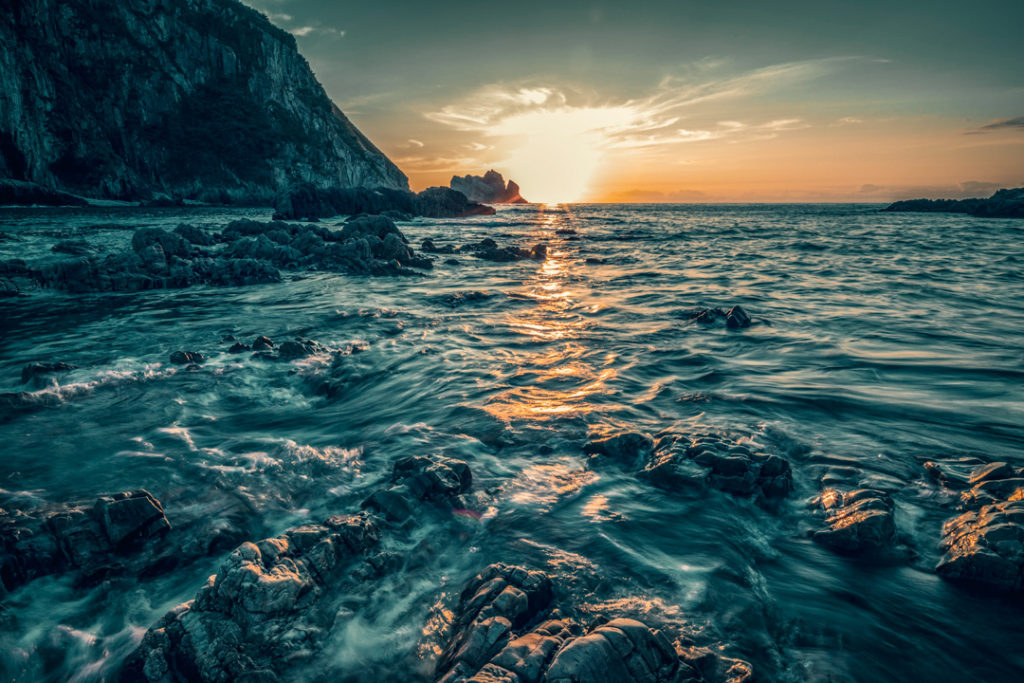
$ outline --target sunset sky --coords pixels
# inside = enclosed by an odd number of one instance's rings
[[[999,187],[1024,185],[1024,0],[863,0],[856,2],[793,0],[695,0],[612,2],[405,2],[340,3],[329,0],[250,0],[276,24],[292,32],[326,90],[353,121],[408,174],[413,190],[448,182],[452,174],[481,173],[491,167],[518,181],[526,198],[544,201],[883,201],[914,196],[979,196]]]

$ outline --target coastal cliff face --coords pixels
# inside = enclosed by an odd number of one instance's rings
[[[289,33],[274,27],[262,14],[233,0],[0,0],[0,178],[32,182],[47,188],[101,198],[142,199],[161,193],[209,201],[271,201],[276,193],[297,182],[336,187],[366,186],[406,189],[407,177],[346,118],[327,96]]]
[[[521,195],[519,186],[510,179],[507,184],[501,174],[492,169],[488,171],[482,176],[467,175],[463,176],[453,176],[450,182],[450,188],[464,194],[470,201],[486,203],[528,203]]]

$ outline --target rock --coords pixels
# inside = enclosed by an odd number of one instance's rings
[[[324,352],[325,348],[316,341],[305,339],[297,339],[283,342],[278,349],[278,358],[287,360],[303,358],[319,353]]]
[[[617,683],[625,681],[643,681],[647,683],[699,683],[705,681],[747,681],[753,673],[748,663],[721,657],[707,648],[677,648],[661,631],[652,629],[637,619],[623,617],[599,621],[588,630],[568,614],[575,611],[574,605],[563,603],[561,586],[545,573],[499,563],[491,565],[466,584],[453,610],[452,630],[433,676],[438,683],[489,682],[528,683]]]
[[[376,572],[367,554],[379,543],[380,530],[366,514],[330,517],[321,524],[308,524],[291,530],[278,537],[239,546],[190,602],[177,606],[147,631],[138,648],[128,657],[120,673],[120,680],[153,683],[222,683],[226,681],[276,681],[320,648],[339,612],[333,601]]]
[[[150,245],[159,245],[166,257],[175,256],[182,258],[188,258],[192,252],[192,245],[180,235],[157,228],[142,228],[135,231],[132,238],[132,247],[135,252],[141,255]]]
[[[975,198],[959,200],[945,199],[918,199],[898,201],[882,210],[889,212],[918,212],[963,213],[978,217],[1024,218],[1024,188],[1000,189],[988,198]]]
[[[518,185],[511,180],[506,184],[502,175],[492,169],[488,171],[482,176],[467,175],[462,177],[453,176],[450,182],[450,189],[463,193],[470,201],[485,203],[528,203],[520,194]]]
[[[211,246],[216,244],[216,240],[212,234],[206,230],[190,224],[180,224],[175,228],[174,232],[179,235],[193,245],[202,246]]]
[[[623,464],[630,465],[640,465],[649,458],[654,449],[654,441],[651,436],[638,432],[625,432],[604,439],[588,442],[583,449],[584,453],[590,455],[597,455],[611,458]]]
[[[76,206],[87,206],[88,202],[82,198],[62,191],[46,188],[31,182],[6,178],[0,180],[0,206],[11,205]]]
[[[152,200],[159,205],[180,205],[182,198],[208,202],[265,204],[294,182],[407,189],[406,176],[349,121],[327,96],[296,46],[295,38],[243,3],[220,0],[190,0],[186,3],[68,3],[57,0],[37,0],[30,11],[7,11],[0,27],[4,94],[0,108],[0,167],[5,177],[33,180],[48,189],[15,180],[0,181],[0,204],[19,203],[85,205],[86,201],[55,190],[109,199]]]
[[[984,506],[977,510],[966,512],[944,524],[941,548],[945,553],[935,569],[942,578],[1009,592],[1018,592],[1024,589],[1024,496],[1015,499]]]
[[[47,375],[66,372],[76,369],[77,366],[64,362],[37,362],[26,365],[22,370],[21,377],[21,383],[26,384]]]
[[[729,329],[737,329],[749,327],[751,323],[751,318],[741,306],[738,305],[733,307],[726,313],[725,318],[726,324]]]
[[[170,362],[176,364],[188,364],[195,363],[197,364],[205,362],[205,357],[201,353],[193,351],[176,351],[171,354],[170,358]]]
[[[542,243],[535,245],[530,249],[530,258],[537,260],[546,260],[547,256],[547,245]]]
[[[470,469],[465,462],[442,457],[410,456],[398,460],[394,465],[389,488],[376,491],[363,502],[363,507],[381,513],[390,521],[403,522],[408,521],[420,502],[430,502],[450,509],[458,500],[459,495],[469,490],[472,480]]]
[[[94,251],[93,247],[84,240],[65,240],[57,242],[50,250],[55,253],[61,253],[79,256],[88,255]]]
[[[852,490],[844,493],[833,489],[827,489],[815,501],[825,513],[826,528],[812,532],[811,536],[814,541],[845,554],[874,553],[890,549],[897,533],[893,516],[894,502],[885,492],[867,489]]]
[[[92,582],[106,575],[123,571],[130,555],[137,553],[140,547],[163,536],[170,527],[160,502],[145,490],[103,496],[90,503],[68,503],[27,512],[0,510],[0,589],[12,591],[38,577],[75,570],[83,581]]]
[[[252,350],[252,348],[250,345],[240,342],[235,342],[229,349],[229,353],[234,354],[240,353]]]
[[[265,336],[259,336],[254,341],[252,345],[252,349],[254,352],[259,351],[273,349],[274,347],[274,342],[269,338]]]
[[[728,438],[714,434],[702,434],[691,437],[669,434],[659,439],[652,457],[639,475],[656,485],[671,491],[682,488],[699,487],[706,483],[721,490],[738,495],[755,495],[765,502],[784,498],[792,489],[792,474],[789,462],[779,456],[758,451]],[[703,469],[703,475],[695,469],[694,464]]]
[[[495,209],[468,200],[466,196],[449,188],[433,187],[416,194],[403,189],[355,187],[351,188],[322,188],[307,184],[299,184],[278,195],[275,204],[274,219],[294,220],[342,215],[346,216],[397,214],[403,217],[422,216],[436,218],[465,217],[475,215],[492,215]]]
[[[485,238],[477,243],[464,245],[457,250],[461,253],[468,253],[480,259],[498,262],[510,262],[533,258],[546,258],[546,247],[541,251],[532,251],[512,246],[500,248],[492,238]],[[544,245],[537,245],[536,249]]]

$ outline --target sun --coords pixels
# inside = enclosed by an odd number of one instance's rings
[[[571,110],[537,111],[524,113],[505,119],[496,133],[508,137],[509,156],[502,165],[519,185],[524,196],[531,201],[542,203],[569,203],[578,201],[585,197],[591,180],[603,154],[601,133],[593,126],[597,122],[587,117],[584,110]]]

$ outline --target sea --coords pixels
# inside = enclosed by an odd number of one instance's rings
[[[389,547],[399,556],[417,557],[347,600],[312,660],[288,674],[287,681],[430,680],[453,604],[466,581],[495,561],[557,575],[585,611],[621,614],[751,663],[760,681],[1018,681],[1024,678],[1024,608],[1018,601],[947,582],[936,574],[943,523],[958,514],[957,496],[930,478],[923,463],[1002,462],[1024,466],[1024,222],[943,214],[887,213],[865,204],[738,205],[572,204],[501,206],[495,216],[399,223],[411,243],[464,244],[490,237],[501,246],[547,243],[547,259],[497,263],[462,255],[442,256],[422,276],[390,277],[287,271],[281,284],[74,295],[41,288],[0,300],[0,392],[38,393],[39,408],[0,413],[0,509],[25,511],[144,488],[161,500],[172,526],[186,530],[197,519],[244,527],[255,541],[335,514],[355,512],[403,455],[440,455],[468,462],[479,505],[455,516],[429,515]],[[149,627],[171,608],[192,599],[232,549],[225,548],[162,572],[119,575],[85,586],[71,573],[42,577],[4,597],[0,606],[0,681],[109,681]],[[785,458],[793,470],[793,492],[775,506],[716,489],[674,491],[654,485],[626,466],[595,466],[583,444],[622,432],[712,434]],[[190,224],[217,229],[238,218],[270,220],[269,208],[0,209],[0,257],[37,263],[70,257],[50,251],[59,240],[83,240],[100,254],[128,249],[134,229]],[[895,504],[896,539],[885,557],[845,556],[811,539],[823,522],[815,497],[834,482],[888,492]],[[257,337],[316,340],[321,352],[287,362],[227,350]],[[749,328],[694,320],[695,310],[738,306],[751,316]],[[21,368],[32,362],[67,362],[76,368],[33,386],[21,384]],[[201,351],[207,361],[192,367],[169,362],[175,350]]]

